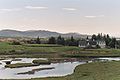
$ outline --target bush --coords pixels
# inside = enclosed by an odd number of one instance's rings
[[[96,45],[96,47],[97,49],[102,48],[98,45]]]
[[[17,52],[15,50],[11,50],[8,52],[12,53]]]
[[[21,43],[17,41],[13,41],[12,44],[13,45],[21,45]]]
[[[47,60],[33,60],[34,65],[35,64],[38,64],[40,65],[43,64],[41,65],[46,64],[51,64],[51,62]]]

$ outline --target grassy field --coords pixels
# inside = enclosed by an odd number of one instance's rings
[[[50,53],[63,52],[71,50],[75,50],[79,48],[75,47],[71,47],[65,46],[56,45],[44,44],[30,44],[16,45],[12,45],[8,43],[2,42],[0,42],[0,54],[8,54],[16,52],[17,53],[21,53],[19,52],[23,53],[21,52],[26,53]]]
[[[55,45],[41,44],[28,44],[16,45],[12,45],[8,43],[2,42],[0,42],[0,57],[23,57],[28,58],[26,57],[38,58],[40,57],[45,58],[43,57],[50,58],[58,58],[57,60],[59,61],[59,58],[72,58],[75,57],[80,58],[84,58],[99,57],[120,57],[120,49],[82,49],[78,47],[68,46]],[[98,62],[86,64],[77,66],[73,74],[63,77],[44,78],[32,79],[30,80],[119,80],[120,78],[120,62],[114,61],[110,61],[112,62]],[[52,59],[51,61],[56,61]],[[17,64],[18,66],[20,65],[18,64]],[[23,66],[25,66],[24,63]],[[10,65],[13,66],[15,65]]]
[[[76,51],[68,52],[67,54],[63,54],[64,57],[92,57],[90,58],[99,57],[119,57],[120,55],[120,49],[87,49],[83,50],[79,50],[78,52]]]
[[[55,58],[58,57],[116,57],[120,56],[120,49],[80,49],[79,47],[67,46],[56,45],[44,44],[30,44],[14,45],[9,44],[11,43],[0,42],[0,57],[45,57],[49,58],[50,57],[54,58],[55,56]]]
[[[73,74],[63,77],[59,77],[47,78],[43,78],[29,79],[30,80],[120,80],[120,62],[118,61],[112,61],[110,62],[99,62],[91,63],[80,65],[76,67]]]

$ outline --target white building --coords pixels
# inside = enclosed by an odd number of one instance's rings
[[[99,40],[95,42],[97,42],[97,46],[98,44],[101,48],[105,48],[106,46],[106,42],[103,40]]]
[[[89,46],[93,47],[93,48],[97,46],[97,45],[101,47],[99,48],[105,48],[106,46],[106,44],[104,40],[96,40],[98,41],[92,40],[80,40],[79,43],[79,47],[84,48]]]

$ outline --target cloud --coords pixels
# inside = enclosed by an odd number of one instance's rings
[[[96,16],[83,16],[86,18],[93,18],[104,17],[104,15],[100,15]]]
[[[78,9],[74,8],[62,8],[63,10],[72,11],[76,11]]]
[[[96,18],[98,16],[84,16],[87,18]]]
[[[36,6],[25,6],[26,9],[42,9],[40,10],[48,9],[48,7],[44,7]]]
[[[11,12],[16,11],[20,11],[22,9],[16,8],[11,8],[13,9],[7,8],[3,9],[0,9],[0,12]]]

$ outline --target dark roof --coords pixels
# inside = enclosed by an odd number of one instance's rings
[[[96,40],[96,42],[105,42],[105,40]]]
[[[89,44],[92,45],[96,45],[98,43],[95,41],[91,41],[93,40],[89,41]]]

